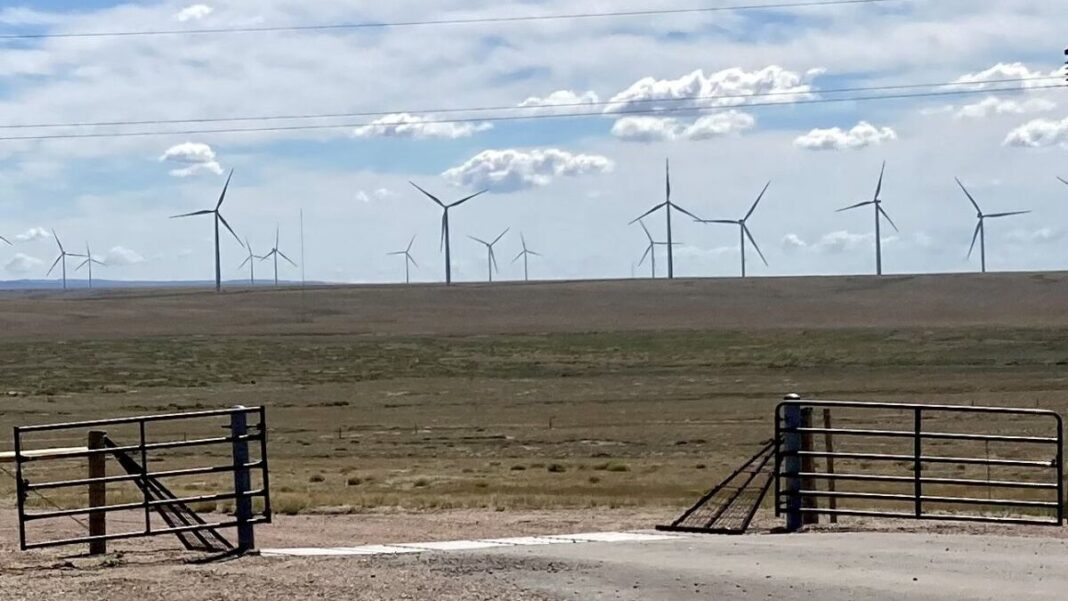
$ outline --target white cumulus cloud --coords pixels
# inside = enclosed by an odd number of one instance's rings
[[[179,22],[184,22],[200,20],[208,16],[214,12],[214,8],[205,4],[197,4],[186,7],[177,13],[176,18]]]
[[[1021,114],[1048,111],[1056,108],[1056,103],[1047,99],[1037,98],[1032,98],[1021,100],[1002,98],[992,96],[975,103],[966,105],[956,110],[954,116],[959,119],[970,118],[983,118],[994,115]]]
[[[518,105],[521,108],[532,109],[524,114],[556,114],[581,111],[585,106],[599,103],[599,95],[593,91],[588,91],[581,93],[570,90],[558,90],[545,97],[529,97]]]
[[[488,189],[500,192],[510,192],[547,185],[558,177],[573,177],[611,172],[614,167],[613,161],[601,155],[575,154],[559,149],[550,148],[529,150],[509,149],[483,151],[460,166],[450,169],[443,173],[443,177],[457,185]]]
[[[14,240],[18,242],[30,242],[52,238],[52,233],[43,227],[34,227],[22,233],[14,236]]]
[[[448,123],[436,122],[432,119],[404,113],[399,113],[385,116],[375,120],[369,125],[354,128],[353,135],[360,138],[389,137],[422,139],[431,138],[454,139],[470,137],[476,133],[492,129],[492,124],[486,123]]]
[[[127,266],[146,262],[144,257],[135,251],[121,246],[115,246],[108,251],[104,258],[104,262],[111,266]]]
[[[643,116],[625,117],[616,121],[612,129],[612,135],[625,141],[644,142],[672,141],[681,139],[697,141],[705,140],[743,131],[752,128],[756,122],[753,116],[734,110],[704,116],[691,124],[682,123],[678,119]]]
[[[1036,148],[1052,146],[1059,144],[1068,146],[1068,117],[1061,120],[1035,119],[1011,131],[1003,142],[1007,146]]]
[[[1049,85],[1052,81],[1035,78],[1054,77],[1060,75],[1060,69],[1048,73],[1031,69],[1023,63],[1015,63],[999,63],[983,71],[964,75],[956,79],[954,83],[968,85],[954,86],[964,89],[1015,88],[1026,89]],[[1011,82],[1003,81],[1016,79],[1022,79],[1031,81]]]
[[[24,275],[43,266],[43,261],[22,253],[18,253],[4,265],[4,269],[8,272],[15,275]]]
[[[219,175],[224,171],[217,159],[215,151],[208,144],[189,142],[169,147],[159,158],[159,162],[166,162],[183,164],[187,166],[174,169],[169,174],[175,177],[188,177],[204,171]]]
[[[808,245],[799,235],[791,233],[786,235],[785,235],[781,241],[781,245],[786,251],[803,249],[807,247]]]
[[[356,195],[357,200],[364,203],[369,203],[378,200],[384,200],[396,195],[397,194],[386,188],[379,188],[370,192],[363,190],[359,190]]]
[[[895,131],[888,127],[877,127],[865,121],[862,121],[851,129],[845,130],[837,127],[828,129],[814,129],[794,140],[794,145],[799,148],[807,150],[856,150],[898,139]]]
[[[737,106],[746,103],[752,95],[774,93],[777,102],[785,102],[813,97],[813,88],[805,81],[808,77],[820,74],[819,70],[812,70],[805,74],[800,74],[773,65],[754,71],[732,68],[708,74],[700,69],[674,80],[659,80],[652,77],[647,77],[638,81],[625,90],[615,95],[605,109],[605,113],[617,113],[632,110],[648,110],[660,108]]]

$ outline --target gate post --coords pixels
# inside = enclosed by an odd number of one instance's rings
[[[107,506],[106,483],[102,481],[93,481],[88,484],[89,509]],[[93,479],[106,478],[106,455],[102,453],[95,453],[88,456],[88,478]],[[89,537],[106,536],[106,512],[90,512],[89,517]],[[94,451],[106,448],[106,433],[102,431],[89,431],[87,449]],[[91,540],[89,552],[92,556],[107,554],[107,540]]]
[[[803,515],[801,511],[800,481],[801,459],[798,453],[801,449],[801,434],[796,430],[802,426],[802,413],[800,405],[788,403],[801,399],[796,395],[790,395],[785,398],[788,404],[783,405],[783,427],[784,473],[786,481],[785,495],[786,499],[786,531],[795,532],[801,529],[803,525]]]
[[[813,425],[813,408],[802,408],[801,413],[801,426],[806,429],[811,429]],[[813,451],[815,447],[813,434],[806,432],[801,435],[801,451]],[[802,473],[811,473],[815,471],[813,457],[805,456],[800,458],[800,468]],[[817,498],[810,496],[802,496],[801,500],[802,508],[813,509],[817,508]],[[803,513],[802,522],[806,525],[819,523],[819,513]],[[815,490],[815,481],[811,478],[800,478],[800,486],[802,490]]]
[[[238,524],[237,528],[238,538],[237,552],[249,551],[255,548],[254,531],[252,521],[252,499],[248,494],[251,489],[251,480],[249,468],[249,455],[247,435],[247,414],[244,406],[237,406],[231,414],[231,429],[235,499],[235,513]]]

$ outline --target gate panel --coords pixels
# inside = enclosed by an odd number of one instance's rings
[[[786,514],[788,531],[818,520],[819,515],[904,518],[913,519],[1053,525],[1064,524],[1063,421],[1057,412],[1035,409],[887,403],[869,403],[789,399],[777,406],[775,473],[776,515]],[[826,410],[826,421],[816,427],[813,410]],[[819,438],[825,441],[821,447],[814,444]]]

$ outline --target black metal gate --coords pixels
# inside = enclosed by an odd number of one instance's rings
[[[789,531],[817,521],[819,516],[855,516],[1046,525],[1064,524],[1063,423],[1059,414],[1048,410],[969,406],[819,401],[789,398],[776,408],[775,500],[776,516],[785,514]],[[815,410],[823,410],[823,423],[817,423]]]
[[[229,409],[20,427],[14,428],[14,439],[20,548],[24,550],[89,543],[91,555],[105,552],[107,541],[175,534],[188,549],[243,552],[254,548],[253,524],[271,522],[266,417],[264,407]],[[58,536],[54,526],[32,536],[28,526],[69,518],[88,531],[74,536]],[[232,501],[232,515],[210,522],[200,517],[194,507]],[[109,532],[108,516],[120,516],[139,525],[136,529]],[[228,527],[238,530],[236,546],[217,532]],[[52,507],[49,511],[34,510],[29,503],[31,493],[34,501],[44,501]],[[56,448],[55,441],[85,441],[85,446]],[[167,487],[177,485],[199,492],[180,496]],[[225,459],[210,464],[212,456],[220,456]],[[119,497],[120,502],[111,502],[110,497]],[[190,485],[188,478],[200,478]]]

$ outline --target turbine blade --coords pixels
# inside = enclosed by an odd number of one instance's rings
[[[651,243],[646,249],[644,254],[642,256],[641,260],[638,264],[639,267],[643,265],[645,261],[654,247],[654,244]]]
[[[521,232],[521,241],[524,251],[527,250],[527,246],[525,240],[525,236],[523,232]]]
[[[494,241],[492,244],[494,245],[500,241],[510,230],[510,228],[506,228],[506,230],[499,235]]]
[[[46,277],[50,275],[58,264],[64,258],[64,254],[61,254],[52,265],[51,267],[46,274]]]
[[[410,252],[411,249],[417,236],[418,235],[414,235],[411,239],[409,244],[406,249],[407,252]]]
[[[629,223],[628,225],[632,225],[637,222],[639,222],[646,217],[666,206],[667,206],[667,202],[657,205]]]
[[[515,258],[514,258],[512,262],[513,264],[516,262],[526,254],[527,254],[527,252],[524,248],[524,250],[517,254]]]
[[[406,253],[405,251],[396,251],[398,252],[393,252],[387,253],[387,256],[395,256],[407,254]]]
[[[874,201],[866,201],[837,210],[838,213],[847,211],[866,206],[874,204]]]
[[[203,215],[212,214],[216,211],[210,210],[201,210],[203,211],[198,211],[190,213],[172,216],[171,219],[183,218]]]
[[[671,196],[670,165],[670,160],[665,158],[666,191],[666,198],[667,202],[670,202]]]
[[[705,220],[701,219],[703,220],[698,220],[699,223],[706,224],[724,224],[737,225],[741,222],[734,220]]]
[[[882,168],[881,170],[877,187],[873,200],[879,200],[879,199],[883,185],[884,178],[886,166],[886,161],[883,161]]]
[[[1058,176],[1057,179],[1066,185],[1068,185],[1068,180],[1066,180],[1063,178]]]
[[[75,269],[77,271],[79,271],[86,265],[90,262],[87,258],[86,260],[77,265]]]
[[[489,252],[489,256],[495,272],[499,273],[499,268],[496,259],[495,254],[492,247],[490,247]]]
[[[488,190],[483,190],[479,192],[470,196],[464,198],[449,205],[449,208],[453,208],[467,202],[488,192]]]
[[[107,266],[107,265],[106,261],[100,261],[95,259],[91,260],[96,264],[102,266]]]
[[[979,220],[976,227],[971,244],[967,257],[970,259],[974,251],[975,246],[981,231],[983,224],[982,220]]]
[[[959,178],[955,178],[958,184],[975,208],[981,215],[982,211],[976,201],[965,187]]]
[[[1016,211],[1017,212],[994,213],[996,214],[985,215],[986,218],[997,218],[1013,216],[1028,214],[1033,211]]]
[[[238,269],[242,268],[250,262],[252,261],[253,255],[250,254],[239,266]]]
[[[447,208],[446,211],[442,218],[441,225],[441,234],[439,246],[439,252],[443,251],[448,230],[447,223]]]
[[[64,248],[59,238],[54,229],[53,230],[53,235],[62,254],[63,252],[64,254]]]
[[[681,212],[691,217],[696,221],[700,221],[700,218],[695,215],[682,207],[676,204],[672,203],[672,207]]]
[[[443,208],[447,208],[445,204],[439,199],[422,188],[413,182],[409,182],[410,184],[429,198],[434,202]]]
[[[276,250],[272,250],[272,251],[261,257],[260,258],[261,262],[265,261],[269,259],[275,255],[277,251]]]
[[[244,248],[244,244],[233,229],[228,223],[225,219],[221,213],[217,214],[219,219],[226,228],[232,234],[234,238],[241,247]]]
[[[472,236],[469,235],[468,237],[473,240],[486,246],[491,246],[489,243],[476,237]]]
[[[278,251],[279,256],[280,256],[285,260],[290,263],[293,267],[297,267],[297,264],[283,253],[284,252]]]
[[[755,239],[746,225],[742,223],[742,228],[744,233],[749,240],[757,251],[765,266],[769,266],[768,262],[762,252],[760,248]]]
[[[2,236],[0,236],[0,241],[2,241],[8,245],[11,246],[12,244],[10,241]]]
[[[650,242],[651,244],[653,241],[653,239],[647,227],[644,223],[643,221],[639,221],[640,225]]]
[[[752,216],[765,195],[770,186],[771,182],[770,180],[764,188],[749,211],[743,219],[743,222],[748,220]]]
[[[900,231],[894,222],[890,217],[886,211],[880,206],[878,208],[879,213],[886,219],[896,232],[900,233]]]
[[[418,264],[415,260],[410,254],[406,254],[406,258],[417,268],[419,268]]]
[[[529,251],[528,249],[528,254],[535,256],[541,257],[544,256],[540,253],[533,251]]]
[[[278,225],[276,223],[276,242],[275,247],[276,249],[280,247],[280,230]]]
[[[215,211],[218,211],[223,203],[228,190],[229,185],[234,172],[233,169],[231,169],[221,194],[218,201]]]

